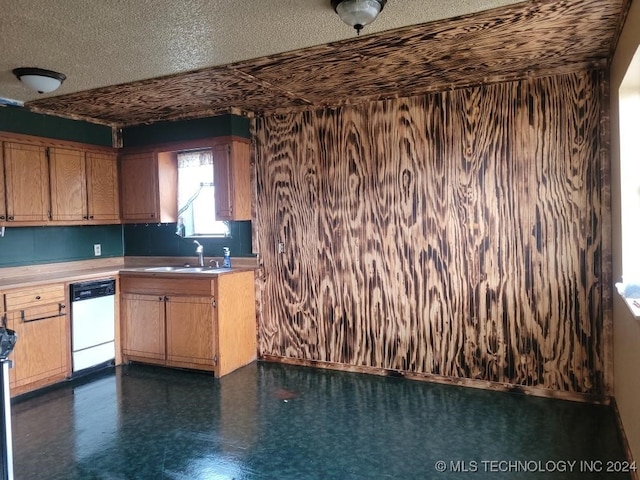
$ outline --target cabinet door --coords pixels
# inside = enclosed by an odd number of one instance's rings
[[[49,176],[45,147],[9,142],[5,142],[4,147],[5,177],[7,209],[7,220],[12,221],[45,221],[50,219],[49,186]]]
[[[214,168],[215,202],[216,214],[216,220],[223,221],[233,220],[233,172],[231,162],[231,149],[230,145],[220,145],[213,148]]]
[[[241,142],[234,141],[230,144],[220,145],[215,147],[213,151],[214,161],[214,173],[216,216],[216,220],[251,220],[251,177],[249,144]]]
[[[155,155],[152,151],[147,153],[131,154],[122,155],[120,161],[120,173],[122,220],[156,221],[159,217],[158,208],[158,174]]]
[[[131,356],[164,361],[165,357],[165,334],[164,311],[164,301],[162,296],[131,294],[121,294],[121,337],[123,354]]]
[[[88,204],[88,214],[89,220],[102,221],[119,221],[119,203],[117,173],[117,158],[115,154],[87,152],[85,157],[86,161],[87,194]]]
[[[0,222],[4,222],[6,219],[6,203],[5,186],[4,165],[4,161],[3,148],[0,148]]]
[[[21,311],[8,312],[8,328],[15,330],[18,340],[16,347],[10,356],[13,361],[13,367],[10,371],[10,381],[15,388],[52,378],[63,378],[68,373],[68,348],[69,344],[66,323],[66,316],[51,315],[58,309],[57,305],[47,305],[25,309],[24,314],[28,321],[23,320]]]
[[[52,217],[53,221],[79,221],[88,220],[86,196],[86,180],[84,152],[79,150],[55,147],[49,149],[49,159]]]
[[[215,357],[214,332],[214,309],[212,305],[213,298],[207,297],[181,297],[173,296],[166,299],[167,361],[180,366],[199,365],[210,365],[213,370]]]

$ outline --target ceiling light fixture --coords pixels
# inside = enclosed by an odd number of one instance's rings
[[[40,93],[48,93],[56,90],[66,78],[64,74],[49,70],[37,68],[29,68],[21,67],[13,70],[14,75],[23,83],[32,89]]]
[[[331,0],[331,4],[335,11],[346,24],[353,27],[359,34],[363,27],[373,22],[384,7],[387,0]]]

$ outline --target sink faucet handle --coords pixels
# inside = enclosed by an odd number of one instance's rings
[[[210,259],[209,262],[210,263],[215,264],[215,268],[220,268],[219,263],[219,261],[214,259]]]

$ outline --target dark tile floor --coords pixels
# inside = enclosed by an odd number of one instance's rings
[[[83,382],[76,382],[18,401],[12,406],[15,480],[48,479],[234,479],[241,480],[292,479],[580,479],[630,478],[625,475],[604,472],[608,462],[624,460],[611,409],[607,407],[375,376],[257,363],[217,380],[204,374],[136,365],[116,368]]]

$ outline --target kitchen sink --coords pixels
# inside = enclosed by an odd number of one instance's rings
[[[185,269],[185,267],[177,266],[163,266],[159,267],[144,268],[145,271],[154,272],[171,272],[178,271],[184,269]]]
[[[230,271],[228,268],[216,268],[212,266],[197,267],[171,266],[160,266],[156,267],[151,267],[143,269],[145,272],[166,273],[191,273],[214,274],[226,272]]]
[[[220,273],[221,271],[228,270],[228,269],[217,268],[209,267],[183,267],[176,271],[183,273]]]

